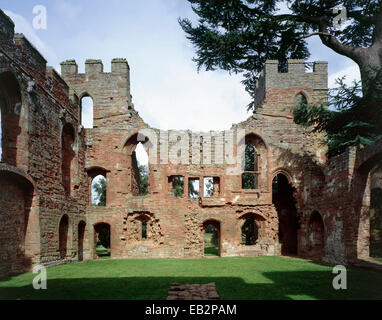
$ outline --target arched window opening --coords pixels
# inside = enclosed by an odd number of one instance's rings
[[[241,234],[242,244],[247,245],[253,245],[257,242],[258,238],[258,226],[256,222],[255,217],[253,214],[247,214],[244,218],[244,222],[241,228]]]
[[[220,256],[220,223],[216,221],[210,220],[211,221],[207,221],[203,224],[204,238],[204,256]]]
[[[94,206],[106,206],[106,193],[107,185],[105,176],[101,175],[97,175],[97,176],[93,178],[91,185],[91,204]]]
[[[321,255],[324,247],[324,243],[325,239],[324,234],[324,225],[322,217],[320,213],[316,211],[312,213],[309,224],[309,240],[312,248],[312,252],[310,252],[314,255]]]
[[[272,201],[276,208],[279,220],[279,241],[281,244],[281,248],[282,254],[297,254],[297,234],[299,227],[299,222],[297,216],[297,210],[295,204],[295,200],[293,194],[295,189],[290,184],[286,176],[282,174],[277,174],[272,182]]]
[[[78,225],[78,261],[83,261],[84,242],[85,235],[85,231],[86,223],[83,221],[81,221]]]
[[[0,74],[0,161],[17,167],[25,157],[23,148],[27,143],[27,136],[23,130],[21,110],[22,105],[21,92],[18,82],[14,75],[10,72],[7,72]]]
[[[135,151],[133,153],[133,158],[135,155],[136,159],[137,166],[138,172],[138,182],[137,180],[138,185],[139,195],[146,195],[148,192],[148,177],[149,171],[148,173],[149,168],[148,161],[148,155],[142,143],[140,142],[139,142],[136,147]],[[134,159],[133,162],[134,164]]]
[[[106,223],[99,223],[94,226],[95,236],[95,251],[96,257],[101,258],[106,258],[111,256],[111,248],[110,235],[111,237],[110,229],[110,225]]]
[[[307,105],[307,99],[305,95],[302,92],[298,93],[295,97],[295,105],[300,105],[302,104]]]
[[[67,255],[68,232],[69,230],[69,219],[67,215],[65,215],[61,218],[59,226],[59,249],[60,259],[65,259]]]
[[[72,171],[73,160],[75,156],[75,153],[73,149],[73,145],[75,138],[75,133],[72,124],[65,124],[62,131],[62,181],[64,188],[66,194],[70,195],[71,191],[71,187]]]
[[[258,189],[258,177],[259,173],[258,160],[258,155],[254,146],[251,142],[246,143],[244,158],[244,162],[243,164],[244,170],[242,174],[242,189]]]
[[[93,99],[89,96],[87,95],[81,98],[81,124],[82,124],[84,128],[93,128],[94,124],[93,122],[94,116],[94,106]]]
[[[382,188],[376,188],[371,189],[370,208],[370,257],[382,258]]]

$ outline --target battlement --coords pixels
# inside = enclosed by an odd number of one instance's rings
[[[85,73],[78,73],[78,66],[75,60],[68,60],[61,63],[61,76],[69,86],[77,95],[80,99],[85,96],[90,96],[93,101],[93,123],[94,127],[103,127],[121,123],[120,117],[124,117],[124,119],[128,119],[130,110],[132,106],[132,98],[130,92],[130,69],[126,59],[122,58],[114,58],[111,62],[111,72],[104,72],[104,66],[102,60],[96,59],[87,59],[85,62]]]
[[[89,74],[104,73],[104,66],[102,60],[96,59],[87,59],[85,62],[85,74]],[[123,58],[114,58],[111,62],[111,73],[129,73],[130,69],[127,60]],[[67,60],[62,62],[61,63],[61,74],[74,75],[78,74],[78,66],[75,60]]]
[[[278,60],[267,60],[258,82],[264,81],[266,88],[286,88],[305,87],[315,89],[327,89],[327,79],[328,75],[327,62],[323,61],[316,61],[312,63],[309,63],[303,60],[297,59],[289,59],[286,64],[282,65]],[[312,72],[307,72],[308,67],[312,67]]]
[[[290,95],[294,95],[296,92],[303,91],[306,99],[310,103],[319,100],[316,98],[325,96],[328,88],[328,63],[324,61],[307,62],[301,59],[289,59],[284,64],[276,60],[267,60],[256,85],[255,92],[255,108],[266,105],[267,99],[272,93],[277,95],[282,94],[287,94],[283,91],[288,90]],[[285,99],[284,103],[294,105],[293,99]],[[273,105],[271,109],[275,109]],[[268,112],[270,109],[268,105]]]

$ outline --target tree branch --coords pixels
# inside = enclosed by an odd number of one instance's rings
[[[355,47],[343,44],[333,35],[327,35],[328,33],[328,28],[326,22],[321,22],[319,25],[319,36],[323,44],[340,54],[348,57],[359,64],[361,57],[362,53],[367,49],[360,47]]]
[[[322,32],[316,32],[306,35],[296,38],[298,40],[308,38],[312,36],[318,35],[331,36],[332,36],[331,34]]]

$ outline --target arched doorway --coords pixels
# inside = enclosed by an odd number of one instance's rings
[[[60,259],[65,259],[67,255],[68,231],[69,233],[69,219],[67,215],[66,214],[61,218],[59,226],[59,249]]]
[[[99,223],[95,225],[94,226],[94,257],[97,258],[106,258],[111,256],[111,243],[110,238],[111,234],[110,229],[111,231],[110,225],[107,223]]]
[[[274,178],[272,184],[272,201],[276,208],[279,220],[279,241],[281,244],[281,253],[284,255],[294,255],[298,253],[297,236],[299,225],[297,215],[297,211],[293,194],[294,190],[287,178],[284,174],[279,173]]]
[[[85,230],[86,224],[84,221],[80,221],[80,222],[78,225],[78,261],[83,261],[84,242],[85,234]]]
[[[220,256],[221,247],[220,238],[220,222],[215,220],[208,220],[203,223],[203,230],[204,256]]]
[[[308,230],[310,249],[309,254],[318,258],[320,258],[324,255],[325,241],[325,234],[324,223],[321,215],[318,211],[314,211],[311,216],[309,221]]]

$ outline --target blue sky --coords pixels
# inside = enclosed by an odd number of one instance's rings
[[[112,58],[121,57],[128,59],[131,71],[131,91],[135,108],[147,123],[155,127],[164,129],[219,130],[229,129],[233,123],[245,120],[250,114],[245,110],[250,98],[241,84],[241,75],[230,75],[224,71],[197,72],[195,63],[191,61],[195,51],[177,22],[178,17],[186,17],[195,22],[195,16],[187,0],[110,0],[106,1],[94,0],[51,0],[47,1],[3,0],[0,7],[14,20],[17,32],[24,33],[45,57],[50,65],[60,72],[59,63],[64,60],[74,59],[78,62],[80,72],[84,72],[84,61],[88,58],[103,59],[105,71],[110,71],[110,62]],[[337,54],[322,45],[317,37],[308,38],[312,54],[309,60],[325,60],[329,62],[329,84],[333,84],[336,77],[347,74],[349,81],[354,78],[359,78],[358,68],[351,60]],[[33,15],[32,10],[35,5],[44,5],[47,9],[47,30],[33,30],[32,25]]]

